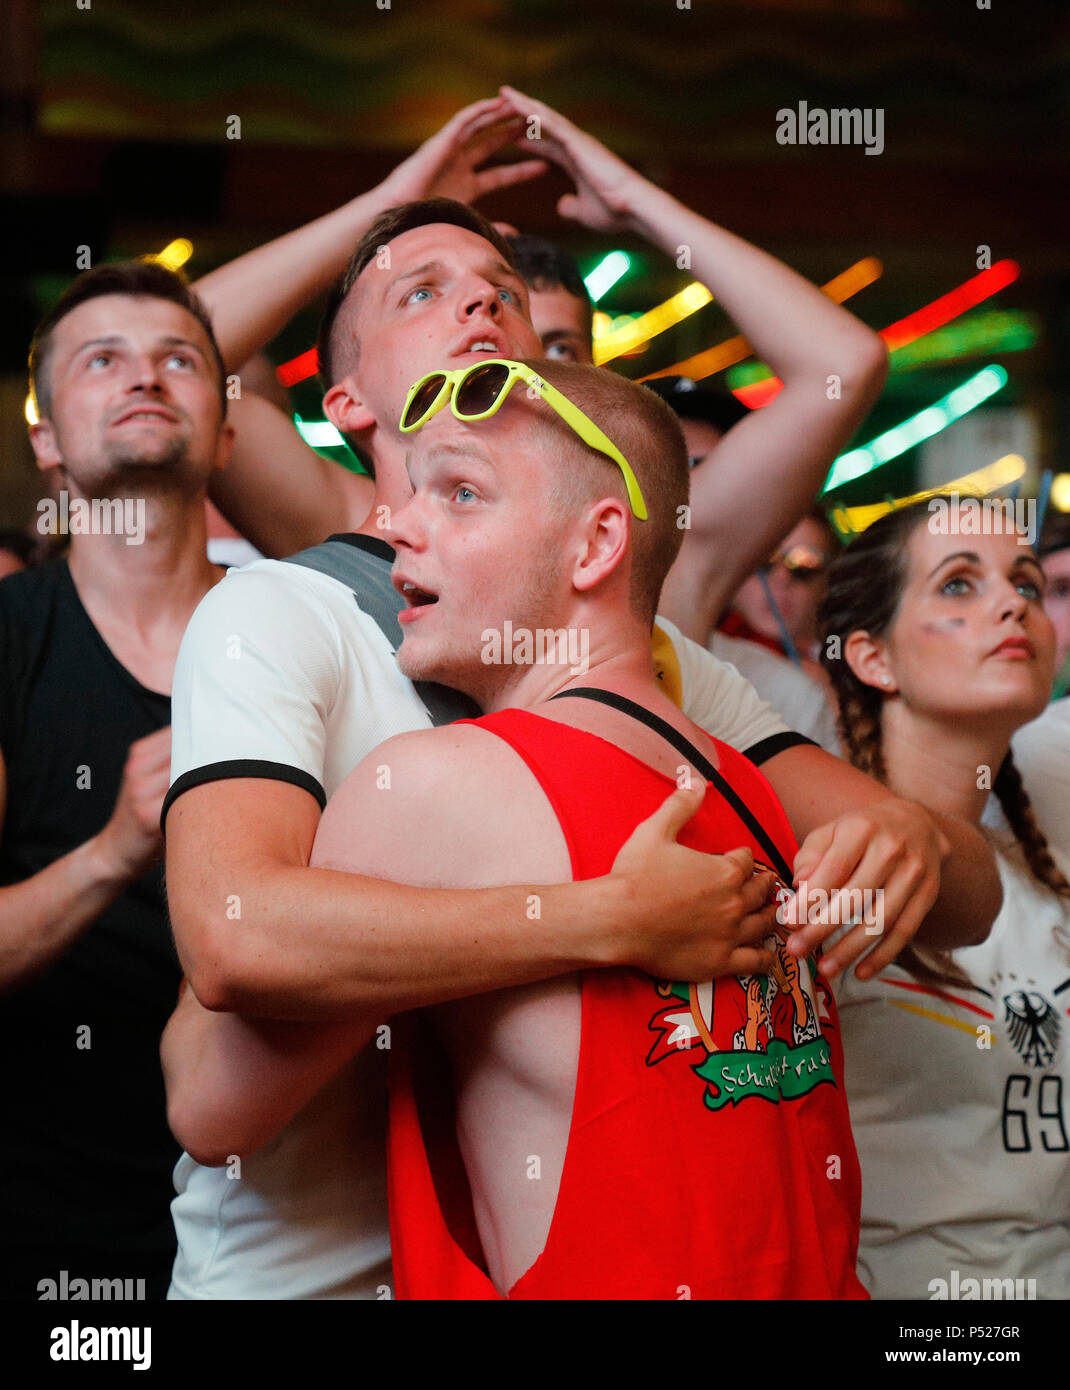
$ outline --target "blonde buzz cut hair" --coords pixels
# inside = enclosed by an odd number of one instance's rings
[[[639,520],[630,511],[631,599],[633,607],[643,620],[653,623],[663,584],[682,543],[689,498],[690,462],[682,429],[676,413],[651,390],[603,368],[538,359],[525,364],[562,393],[603,431],[632,467],[646,503],[647,520]],[[538,401],[538,426],[556,430],[561,447],[553,451],[552,506],[562,518],[574,516],[584,505],[608,494],[629,502],[621,469],[607,456],[588,446],[550,407]]]

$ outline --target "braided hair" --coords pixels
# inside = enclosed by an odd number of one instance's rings
[[[883,694],[859,679],[841,653],[849,634],[862,629],[875,638],[884,635],[895,620],[906,579],[906,546],[913,531],[931,516],[928,498],[886,513],[852,541],[830,567],[827,592],[819,612],[818,624],[822,639],[821,662],[830,679],[838,703],[838,728],[849,762],[884,784],[888,781],[882,751]],[[1022,847],[1030,872],[1059,895],[1070,896],[1070,884],[1056,866],[1032,808],[1009,749],[992,786],[1008,823]],[[947,951],[927,952],[912,945],[901,952],[897,963],[922,982],[971,986],[971,982]]]

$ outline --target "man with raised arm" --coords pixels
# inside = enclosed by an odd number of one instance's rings
[[[434,896],[435,952],[418,931],[433,906],[417,891],[307,867],[321,808],[349,771],[386,736],[471,713],[471,705],[430,686],[416,691],[396,670],[398,597],[388,583],[393,554],[380,529],[412,493],[398,423],[413,373],[540,351],[507,245],[475,212],[448,200],[430,200],[385,214],[359,243],[320,334],[328,382],[325,408],[338,428],[361,439],[375,460],[375,505],[358,533],[342,534],[287,561],[265,561],[231,573],[190,624],[179,665],[175,699],[173,781],[166,808],[169,901],[179,950],[194,990],[173,1024],[169,1078],[178,1132],[200,1049],[210,1044],[212,1019],[195,1005],[282,1020],[342,1019],[369,1004],[388,1011],[544,978],[611,959],[679,978],[703,978],[727,965],[724,935],[740,922],[717,895],[703,905],[701,885],[726,891],[733,875],[670,844],[672,825],[657,825],[614,875],[545,891],[538,934],[516,912],[516,893]],[[941,824],[785,729],[736,674],[666,626],[655,630],[663,685],[696,723],[767,766],[800,838],[814,833],[800,859],[815,887],[886,886],[890,953],[935,903],[934,920],[987,922],[999,907],[998,879],[982,840],[953,823]],[[173,1288],[175,1296],[373,1296],[383,1279],[387,1248],[372,1118],[352,1112],[341,1125],[325,1110],[300,1116],[244,1171],[240,1186],[183,1158],[175,1216],[182,1246]],[[292,1175],[312,1152],[335,1184],[294,1192]],[[938,868],[950,845],[955,854],[942,881]],[[340,1081],[343,1096],[368,1095]]]
[[[306,1028],[206,1016],[192,1001],[175,1018],[165,1051],[175,1050],[173,1112],[180,1135],[207,1163],[252,1153],[293,1116],[317,1109],[347,1057],[364,1048],[363,1086],[374,1089],[388,1052],[402,1055],[394,1079],[390,1169],[398,1294],[419,1297],[680,1297],[860,1297],[854,1268],[859,1183],[844,1099],[835,1006],[807,951],[834,926],[827,922],[739,949],[732,977],[697,985],[645,978],[634,970],[594,969],[515,989],[495,989],[434,1010],[435,1026],[452,1062],[457,1108],[444,1107],[449,1077],[426,1074],[430,1052],[387,1024],[390,1004],[377,995],[344,1020]],[[416,494],[387,530],[399,552],[393,582],[405,597],[401,662],[410,675],[463,687],[492,717],[394,739],[372,752],[332,797],[316,838],[315,865],[453,888],[518,881],[510,911],[543,930],[543,885],[603,873],[630,827],[675,784],[705,775],[714,783],[686,837],[702,849],[771,860],[786,883],[795,849],[787,819],[767,783],[746,759],[700,732],[668,701],[650,669],[647,638],[660,584],[679,543],[675,508],[687,502],[687,458],[678,422],[650,392],[589,368],[490,360],[428,375],[409,391],[402,418],[410,433],[427,426],[408,458]],[[415,922],[414,959],[437,954],[436,924]],[[571,667],[561,636],[585,635],[583,667]],[[840,963],[858,959],[874,938],[854,931]],[[463,1154],[472,1199],[457,1202],[456,1166]],[[725,1197],[751,1183],[762,1200],[740,1206]],[[534,656],[540,634],[558,639],[555,651]],[[527,657],[501,649],[523,633]],[[958,939],[974,939],[979,924],[960,922]],[[429,983],[428,1001],[447,994]]]
[[[220,339],[235,366],[277,332],[297,308],[310,301],[339,274],[356,239],[379,210],[393,203],[443,193],[469,202],[500,186],[539,175],[548,161],[566,170],[576,188],[557,205],[561,215],[597,232],[639,235],[675,261],[686,248],[693,277],[707,286],[784,384],[774,401],[736,426],[716,447],[716,466],[696,474],[682,552],[665,585],[660,612],[702,644],[734,591],[806,512],[834,457],[848,442],[878,396],[886,371],[886,351],[878,336],[781,262],[694,212],[633,170],[603,145],[547,105],[506,86],[499,98],[465,108],[382,184],[337,211],[224,266],[197,283],[214,314]],[[341,525],[359,526],[371,505],[370,481],[316,455],[297,435],[287,417],[254,399],[237,403],[235,461],[217,484],[219,505],[265,553],[280,555],[314,543]],[[534,158],[481,171],[475,166],[512,140]],[[552,287],[532,294],[558,313],[569,296]],[[534,311],[538,331],[545,316],[541,305]]]

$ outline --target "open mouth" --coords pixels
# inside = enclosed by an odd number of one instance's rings
[[[403,580],[397,586],[409,609],[426,607],[438,602],[438,595],[432,593],[419,587],[410,581]]]

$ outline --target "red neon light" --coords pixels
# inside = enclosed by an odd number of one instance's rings
[[[284,387],[290,387],[314,375],[318,370],[318,354],[316,348],[312,348],[298,356],[280,365],[276,370],[276,377]]]
[[[891,352],[943,326],[1016,280],[1020,273],[1020,266],[1007,258],[997,263],[943,296],[880,331],[879,335]],[[779,378],[773,376],[733,391],[737,398],[752,409],[766,405],[778,394],[783,384]]]

